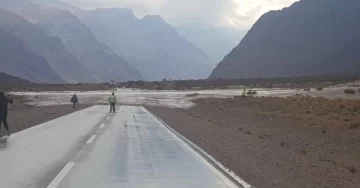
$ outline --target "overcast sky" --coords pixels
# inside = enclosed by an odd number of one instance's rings
[[[229,27],[239,29],[249,29],[261,15],[271,10],[277,10],[289,6],[297,0],[62,0],[86,9],[91,9],[103,7],[116,7],[129,8],[133,9],[136,15],[140,18],[148,14],[160,14],[165,20],[174,25],[181,26],[193,25],[199,23],[218,26],[221,27]]]

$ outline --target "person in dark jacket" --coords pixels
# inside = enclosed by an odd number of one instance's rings
[[[10,136],[10,132],[7,120],[8,110],[8,103],[13,104],[13,102],[12,98],[10,98],[6,97],[4,92],[0,91],[0,130],[1,128],[1,124],[3,123],[5,128],[7,131],[8,136]]]
[[[76,94],[74,94],[71,99],[71,101],[73,104],[73,109],[75,109],[77,103],[79,103],[78,98]]]
[[[110,110],[110,114],[111,112],[115,113],[116,109],[115,110],[116,102],[117,102],[116,97],[114,93],[114,91],[110,97],[109,96]]]

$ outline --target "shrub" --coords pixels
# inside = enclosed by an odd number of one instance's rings
[[[163,90],[163,87],[160,85],[158,85],[156,89],[157,90]]]
[[[304,148],[303,147],[300,151],[301,154],[306,155],[307,153],[306,149]]]
[[[345,89],[344,92],[346,94],[354,94],[357,92],[353,89]]]
[[[199,93],[195,93],[191,94],[187,94],[186,97],[195,97],[199,95]]]
[[[319,91],[323,91],[325,89],[323,88],[316,88],[318,92]]]
[[[360,122],[354,122],[350,124],[349,129],[359,129],[360,127]]]
[[[284,142],[280,142],[280,146],[283,147],[287,144]]]
[[[352,166],[347,168],[350,172],[354,174],[357,173],[357,170],[355,166]]]

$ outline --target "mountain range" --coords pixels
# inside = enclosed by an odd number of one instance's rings
[[[301,0],[288,8],[278,11],[270,11],[262,16],[249,31],[237,47],[220,62],[211,75],[210,79],[222,78],[225,79],[246,78],[263,77],[290,77],[305,76],[328,75],[339,75],[360,74],[360,13],[359,9],[360,5],[360,1],[356,0]]]
[[[21,31],[15,32],[17,37],[23,41],[26,47],[38,55],[44,57],[47,63],[62,80],[69,83],[84,82],[99,82],[113,80],[121,81],[136,80],[187,79],[193,79],[206,78],[211,71],[213,62],[205,52],[178,34],[175,28],[168,24],[159,16],[146,16],[142,19],[136,18],[131,9],[101,9],[86,11],[60,1],[44,0],[2,0],[0,4],[1,8],[7,10],[6,14],[10,15],[9,11],[15,16],[21,17],[24,26]],[[13,23],[9,22],[8,24],[1,27],[8,30]],[[43,78],[42,82],[54,83]],[[32,35],[26,33],[34,33]]]
[[[152,15],[145,16],[143,19],[136,18],[131,9],[121,9],[115,8],[113,9],[100,9],[89,11],[83,18],[84,22],[91,28],[98,39],[108,45],[120,55],[132,63],[133,66],[140,71],[147,80],[160,80],[164,78],[171,79],[193,79],[206,78],[211,71],[211,61],[205,52],[179,35],[175,28],[165,22],[160,16]]]
[[[231,28],[227,28],[215,27],[210,25],[204,24],[200,24],[198,25],[194,25],[178,26],[177,29],[180,34],[203,50],[213,61],[213,65],[212,63],[213,68],[234,48],[237,46],[246,33],[246,31],[238,29]]]
[[[218,28],[199,29],[191,28],[180,28],[180,32],[157,15],[149,15],[140,19],[136,17],[131,9],[115,8],[104,8],[92,10],[84,10],[57,0],[1,0],[0,5],[0,72],[25,79],[33,82],[54,83],[103,82],[111,80],[121,81],[140,80],[185,79],[200,79],[204,78],[215,79],[257,78],[336,75],[356,75],[360,73],[360,11],[360,1],[354,0],[343,1],[337,0],[301,0],[282,10],[268,12],[259,19],[235,48],[222,59],[223,54],[231,50],[235,40],[231,41],[237,33],[229,33],[223,36],[217,33],[226,33]],[[215,64],[213,60],[221,61],[211,73]],[[201,48],[210,53],[210,58]],[[243,35],[239,32],[239,39]],[[210,37],[213,41],[206,41]]]
[[[45,58],[35,53],[26,46],[22,40],[13,34],[11,34],[16,32],[6,30],[1,28],[0,29],[0,55],[1,59],[0,64],[0,72],[9,74],[15,76],[30,80],[36,82],[58,83],[62,83],[63,81],[54,71],[47,63]],[[2,21],[4,17],[3,11],[0,11],[0,25],[3,25]]]
[[[40,41],[36,38],[39,34],[29,37],[32,41],[37,40],[35,44],[39,44],[42,48],[35,47],[35,52],[40,55],[44,56],[53,69],[67,82],[100,82],[107,81],[111,79],[123,81],[132,80],[139,80],[143,79],[140,73],[133,68],[130,64],[120,57],[115,54],[109,47],[99,42],[89,29],[79,20],[69,12],[56,9],[49,9],[25,0],[5,0],[0,3],[1,7],[10,11],[27,19],[29,28],[22,29],[24,33],[28,33],[28,30],[35,29],[43,35],[41,38],[52,38],[58,40],[57,44],[46,43],[46,41]],[[27,45],[31,46],[35,46],[31,41]]]
[[[99,9],[88,11],[87,12],[62,2],[45,3],[51,7],[56,7],[70,11],[84,22],[94,33],[99,40],[109,46],[119,55],[131,63],[144,76],[146,80],[160,80],[164,78],[171,79],[193,79],[206,78],[211,71],[213,62],[204,51],[180,35],[175,28],[165,22],[160,16],[154,15],[148,15],[141,19],[136,18],[131,9],[111,8]]]
[[[19,77],[12,76],[8,74],[0,72],[0,85],[24,85],[33,84],[33,83],[27,80],[23,79]]]

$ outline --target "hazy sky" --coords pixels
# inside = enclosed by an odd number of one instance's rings
[[[289,6],[297,0],[62,0],[86,9],[90,9],[102,7],[120,7],[133,9],[135,13],[138,17],[142,17],[147,14],[159,14],[167,21],[174,25],[182,26],[193,25],[199,23],[207,24],[224,27],[230,27],[240,29],[249,29],[262,14],[271,10],[277,10]]]

